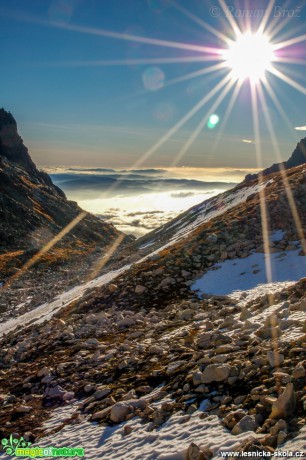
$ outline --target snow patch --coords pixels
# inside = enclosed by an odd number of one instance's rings
[[[203,293],[215,295],[230,295],[237,291],[247,291],[258,288],[262,285],[269,286],[266,271],[266,263],[269,263],[268,255],[261,253],[254,253],[247,257],[242,259],[235,259],[227,260],[214,266],[191,286],[191,290],[198,291],[199,295]],[[272,282],[295,282],[306,276],[306,257],[299,255],[300,249],[296,250],[271,254],[270,257],[272,272]]]

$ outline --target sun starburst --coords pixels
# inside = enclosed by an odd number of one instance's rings
[[[276,80],[281,81],[302,94],[306,95],[306,88],[288,72],[288,66],[306,63],[291,51],[293,47],[306,41],[306,34],[296,35],[295,30],[291,28],[291,36],[283,32],[291,17],[278,22],[272,16],[274,1],[270,0],[264,16],[257,27],[252,26],[250,19],[238,21],[227,13],[227,7],[224,0],[219,0],[220,8],[228,22],[228,30],[222,23],[222,31],[208,23],[172,0],[170,4],[187,18],[207,31],[217,40],[215,47],[204,44],[193,44],[159,39],[64,23],[48,22],[28,17],[24,19],[45,26],[68,30],[72,33],[79,33],[118,40],[129,41],[161,48],[185,52],[184,56],[156,57],[150,59],[81,61],[54,63],[47,65],[81,67],[90,66],[129,65],[133,64],[144,65],[149,64],[176,65],[190,63],[203,63],[203,68],[169,80],[157,89],[161,91],[170,86],[196,78],[203,78],[207,75],[221,76],[219,81],[167,131],[131,165],[131,169],[139,167],[153,155],[173,136],[201,111],[205,111],[202,118],[188,139],[172,160],[171,166],[175,166],[187,152],[203,129],[207,127],[212,114],[218,117],[218,133],[210,156],[216,148],[221,138],[222,131],[230,116],[242,87],[248,84],[250,89],[250,101],[254,132],[254,142],[258,164],[258,168],[262,167],[262,155],[258,105],[259,101],[266,101],[264,93],[266,94],[288,126],[290,123],[274,89]],[[298,213],[286,174],[286,170],[281,170],[289,202],[305,254],[306,250],[305,238]],[[269,254],[268,233],[268,220],[266,214],[264,191],[260,195],[263,228],[262,228],[265,250]],[[275,135],[269,115],[265,114],[266,122],[270,132],[275,152],[280,156]],[[57,243],[67,231],[71,231],[75,224],[74,220],[59,236],[35,256],[37,258],[51,246]],[[230,99],[223,117],[219,115],[217,109],[230,93]],[[119,179],[103,196],[109,195],[121,184]],[[267,277],[273,279],[267,256]],[[24,266],[26,271],[32,264],[32,259]],[[283,34],[283,38],[276,39]],[[206,107],[210,101],[210,108]]]

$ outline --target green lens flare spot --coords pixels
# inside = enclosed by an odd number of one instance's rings
[[[219,119],[220,120],[218,115],[216,114],[211,114],[209,118],[207,123],[207,127],[210,129],[214,129],[217,125],[219,123]]]

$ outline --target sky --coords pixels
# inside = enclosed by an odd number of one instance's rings
[[[305,39],[277,51],[277,55],[287,62],[276,62],[278,71],[290,78],[289,82],[268,72],[267,79],[275,94],[274,101],[263,84],[264,100],[258,99],[255,111],[258,117],[260,143],[254,127],[252,112],[253,106],[249,81],[244,80],[227,120],[226,115],[234,88],[218,103],[222,88],[217,92],[218,85],[229,72],[227,66],[205,74],[205,69],[220,62],[204,59],[217,56],[220,49],[228,48],[220,34],[234,41],[233,19],[243,31],[248,27],[255,33],[269,6],[269,1],[228,2],[221,8],[223,2],[199,0],[183,1],[155,0],[0,0],[1,70],[0,74],[1,96],[0,106],[12,112],[18,123],[19,131],[35,162],[40,166],[67,166],[118,168],[168,168],[172,166],[183,166],[191,168],[256,168],[276,162],[276,149],[268,129],[267,116],[271,123],[281,159],[287,159],[306,129],[305,98],[305,70],[306,54]],[[273,44],[305,34],[306,5],[302,2],[274,2],[266,26],[274,29]],[[214,91],[207,103],[183,123],[184,118],[194,106]],[[216,114],[210,127],[205,119]],[[202,121],[202,127],[195,136],[195,131]]]

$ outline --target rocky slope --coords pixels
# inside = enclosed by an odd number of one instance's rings
[[[292,209],[289,194],[281,175],[277,173],[267,176],[262,184],[255,179],[193,208],[161,230],[138,243],[144,258],[134,263],[108,284],[90,289],[60,310],[51,320],[25,328],[21,325],[2,339],[0,345],[1,425],[2,437],[11,433],[41,442],[46,434],[62,433],[63,426],[76,425],[79,432],[92,421],[101,424],[101,432],[106,429],[104,425],[118,426],[127,438],[127,448],[132,458],[152,459],[150,455],[133,455],[133,420],[138,415],[149,439],[152,433],[156,437],[167,421],[176,416],[183,432],[192,416],[194,427],[213,415],[230,440],[227,445],[234,449],[271,452],[295,436],[305,424],[306,326],[305,278],[299,281],[226,296],[217,296],[208,291],[201,296],[189,288],[207,272],[218,271],[218,265],[228,261],[236,264],[266,250],[263,234],[263,219],[260,192],[265,200],[269,234],[278,236],[268,240],[269,252],[284,261],[293,252],[305,266],[305,239],[300,237],[306,230],[306,174],[305,165],[287,170],[288,182],[297,209]],[[220,448],[212,438],[196,445],[187,434],[184,450],[186,460],[217,458]],[[46,428],[45,422],[59,405],[71,409],[71,417]],[[102,444],[98,453],[102,457],[108,458]],[[296,225],[296,213],[299,217],[299,229]],[[87,458],[96,458],[97,450]],[[252,266],[253,274],[261,268]],[[175,458],[184,458],[180,452]]]

